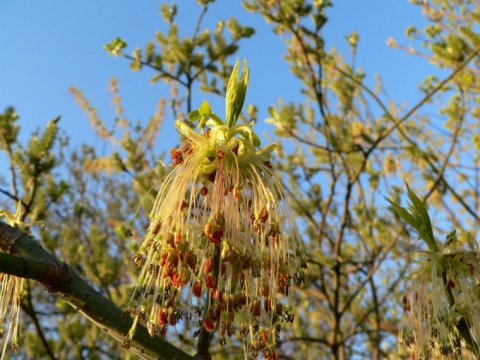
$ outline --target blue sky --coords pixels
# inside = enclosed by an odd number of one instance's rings
[[[62,115],[61,126],[71,136],[71,147],[75,148],[85,142],[92,145],[98,144],[86,118],[67,90],[72,85],[83,91],[105,121],[113,118],[107,84],[113,75],[118,78],[127,116],[130,120],[147,119],[154,113],[158,99],[169,90],[160,83],[150,86],[149,79],[153,73],[148,69],[136,73],[130,72],[128,60],[110,57],[103,49],[104,44],[119,36],[128,42],[127,52],[138,46],[142,47],[153,38],[155,31],[166,28],[159,12],[160,1],[147,0],[134,2],[123,0],[82,1],[76,0],[63,1],[57,0],[34,1],[16,0],[1,0],[0,5],[0,45],[3,53],[0,59],[0,111],[10,105],[15,106],[21,118],[23,140],[37,127],[42,127],[52,118]],[[391,35],[402,43],[408,43],[403,34],[406,27],[412,24],[425,24],[419,8],[403,0],[338,0],[328,12],[329,19],[324,31],[327,48],[336,47],[348,57],[349,52],[345,36],[354,30],[361,34],[356,64],[363,67],[368,75],[367,82],[373,83],[373,73],[379,74],[389,94],[400,103],[404,101],[411,105],[421,97],[416,85],[434,69],[426,60],[410,56],[398,50],[391,49],[384,43]],[[289,72],[288,65],[280,60],[285,46],[260,16],[245,12],[239,1],[217,0],[209,9],[204,22],[213,26],[219,20],[234,16],[242,24],[255,27],[256,33],[251,39],[242,41],[239,56],[247,59],[251,68],[251,80],[246,102],[256,104],[260,111],[260,123],[267,116],[266,109],[280,98],[286,101],[300,99],[299,83]],[[180,0],[178,21],[185,32],[192,34],[200,8],[194,0]],[[167,148],[175,145],[173,119],[165,123],[159,142]],[[198,92],[194,96],[194,107],[210,97]],[[274,132],[269,126],[264,126],[261,131]],[[213,108],[217,113],[223,114],[224,109]]]

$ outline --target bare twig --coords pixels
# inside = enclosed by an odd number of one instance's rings
[[[6,190],[0,189],[0,193],[4,194],[5,195],[12,200],[16,202],[21,201],[21,199],[20,199],[16,196],[10,192]],[[25,204],[22,200],[22,205],[25,206]]]
[[[438,84],[428,93],[404,115],[400,119],[396,120],[394,116],[390,112],[374,92],[364,85],[363,82],[357,79],[353,76],[342,70],[337,67],[336,70],[356,83],[361,87],[373,98],[386,114],[394,123],[390,128],[385,131],[378,137],[367,151],[367,156],[376,149],[376,147],[404,122],[437,93],[443,87],[448,83],[478,55],[480,51],[480,48],[476,50],[469,56],[448,76]]]
[[[396,119],[386,107],[376,94],[360,81],[351,75],[338,68],[337,69],[340,73],[354,81],[368,93],[382,109],[387,117],[391,119],[394,123],[391,127],[384,132],[374,141],[372,145],[365,153],[365,158],[363,163],[356,175],[360,175],[366,165],[369,155],[377,148],[379,144],[389,136],[394,130],[398,129],[402,136],[412,145],[418,149],[417,144],[411,139],[407,135],[399,126],[408,119],[416,111],[428,101],[444,86],[449,82],[476,57],[477,57],[480,52],[480,48],[477,49],[458,66],[454,71],[427,94],[403,116],[399,119]],[[478,222],[480,222],[480,217],[462,198],[442,176],[442,179],[445,186],[470,215]],[[435,173],[439,175],[439,170],[431,160],[429,156],[422,151],[423,158]]]
[[[37,313],[33,305],[31,293],[30,283],[27,279],[27,295],[22,298],[27,300],[21,302],[21,307],[24,312],[28,315],[33,322],[36,331],[49,359],[55,360],[56,358],[45,336],[42,328],[38,319]],[[1,254],[5,253],[0,253]]]

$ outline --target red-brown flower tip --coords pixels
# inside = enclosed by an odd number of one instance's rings
[[[178,150],[173,150],[171,153],[172,164],[173,166],[177,166],[183,163],[183,159],[182,152]]]
[[[206,287],[210,289],[215,289],[217,286],[217,278],[215,276],[211,275],[208,275],[205,277]]]
[[[192,291],[195,296],[199,298],[201,297],[202,291],[202,282],[200,280],[196,280],[193,284],[192,287]]]
[[[259,300],[257,299],[256,299],[252,301],[250,307],[250,313],[255,317],[259,317],[261,314],[261,305]]]
[[[214,259],[211,257],[210,257],[206,259],[203,267],[203,271],[205,275],[212,273],[214,266]]]
[[[188,265],[191,270],[194,270],[196,266],[197,262],[197,255],[194,251],[190,250],[188,250],[185,257]]]
[[[215,328],[215,322],[211,317],[209,314],[207,314],[204,319],[203,324],[206,330],[210,332],[214,330]]]
[[[168,320],[168,310],[164,308],[160,308],[158,311],[158,320],[160,325],[163,325],[167,324]]]

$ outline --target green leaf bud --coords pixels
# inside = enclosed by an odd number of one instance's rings
[[[249,76],[249,70],[246,63],[246,59],[244,62],[241,77],[239,82],[238,79],[238,70],[240,61],[237,59],[228,83],[226,93],[226,119],[227,127],[230,128],[235,125],[241,112],[244,102],[246,94],[248,84]]]
[[[126,48],[127,44],[124,40],[119,37],[117,37],[112,41],[104,46],[104,50],[105,50],[112,56],[117,56],[121,55],[123,49]]]

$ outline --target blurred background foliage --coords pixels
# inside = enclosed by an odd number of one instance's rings
[[[402,315],[401,302],[402,277],[409,271],[408,253],[418,245],[415,235],[388,208],[383,196],[399,201],[405,179],[417,194],[423,194],[438,233],[447,234],[454,227],[468,245],[475,246],[480,222],[480,93],[478,52],[480,48],[480,5],[476,0],[456,1],[443,0],[415,1],[430,23],[424,29],[406,28],[407,40],[388,39],[389,46],[427,59],[433,66],[455,73],[446,84],[434,76],[427,76],[419,86],[426,95],[407,107],[390,98],[378,77],[375,88],[367,88],[362,81],[366,75],[355,61],[356,49],[362,46],[360,33],[345,34],[351,51],[345,55],[325,48],[321,30],[327,21],[325,10],[332,4],[324,0],[244,0],[244,9],[263,18],[285,44],[284,60],[299,81],[299,89],[303,95],[302,103],[279,103],[268,109],[268,122],[275,126],[273,141],[278,144],[274,166],[279,170],[290,197],[308,256],[306,283],[291,293],[296,310],[295,321],[283,331],[280,350],[282,359],[392,359],[407,358],[397,347],[396,339]],[[256,29],[241,25],[235,18],[219,19],[215,25],[202,22],[209,6],[222,6],[208,0],[161,4],[159,13],[170,29],[156,33],[148,44],[131,47],[126,39],[116,39],[104,47],[112,55],[125,59],[133,71],[151,71],[151,81],[169,90],[168,96],[160,98],[151,118],[136,122],[125,117],[119,85],[115,78],[109,83],[114,108],[113,121],[101,119],[82,91],[73,87],[69,90],[90,121],[92,133],[117,150],[108,155],[87,143],[76,149],[68,149],[68,138],[61,130],[61,120],[55,118],[23,144],[17,138],[23,123],[13,106],[4,110],[0,117],[0,146],[10,165],[0,173],[0,207],[12,208],[21,200],[23,221],[36,224],[31,230],[46,249],[68,263],[113,303],[124,309],[138,271],[130,260],[144,231],[157,190],[168,170],[160,161],[170,162],[167,148],[160,154],[156,141],[163,122],[176,120],[164,117],[168,106],[177,119],[184,119],[197,104],[191,104],[192,93],[200,91],[224,96],[226,83],[240,46],[247,46]],[[68,305],[33,282],[28,280],[21,306],[25,341],[19,354],[8,356],[13,359],[136,359],[116,342]],[[190,353],[195,354],[194,330],[186,324],[168,332],[168,340]],[[233,341],[222,347],[214,337],[212,349],[213,359],[244,359],[242,346]],[[192,36],[181,37],[175,14],[185,8],[200,14]],[[256,120],[255,99],[250,99],[242,121]],[[416,110],[428,106],[432,117],[418,116]]]

